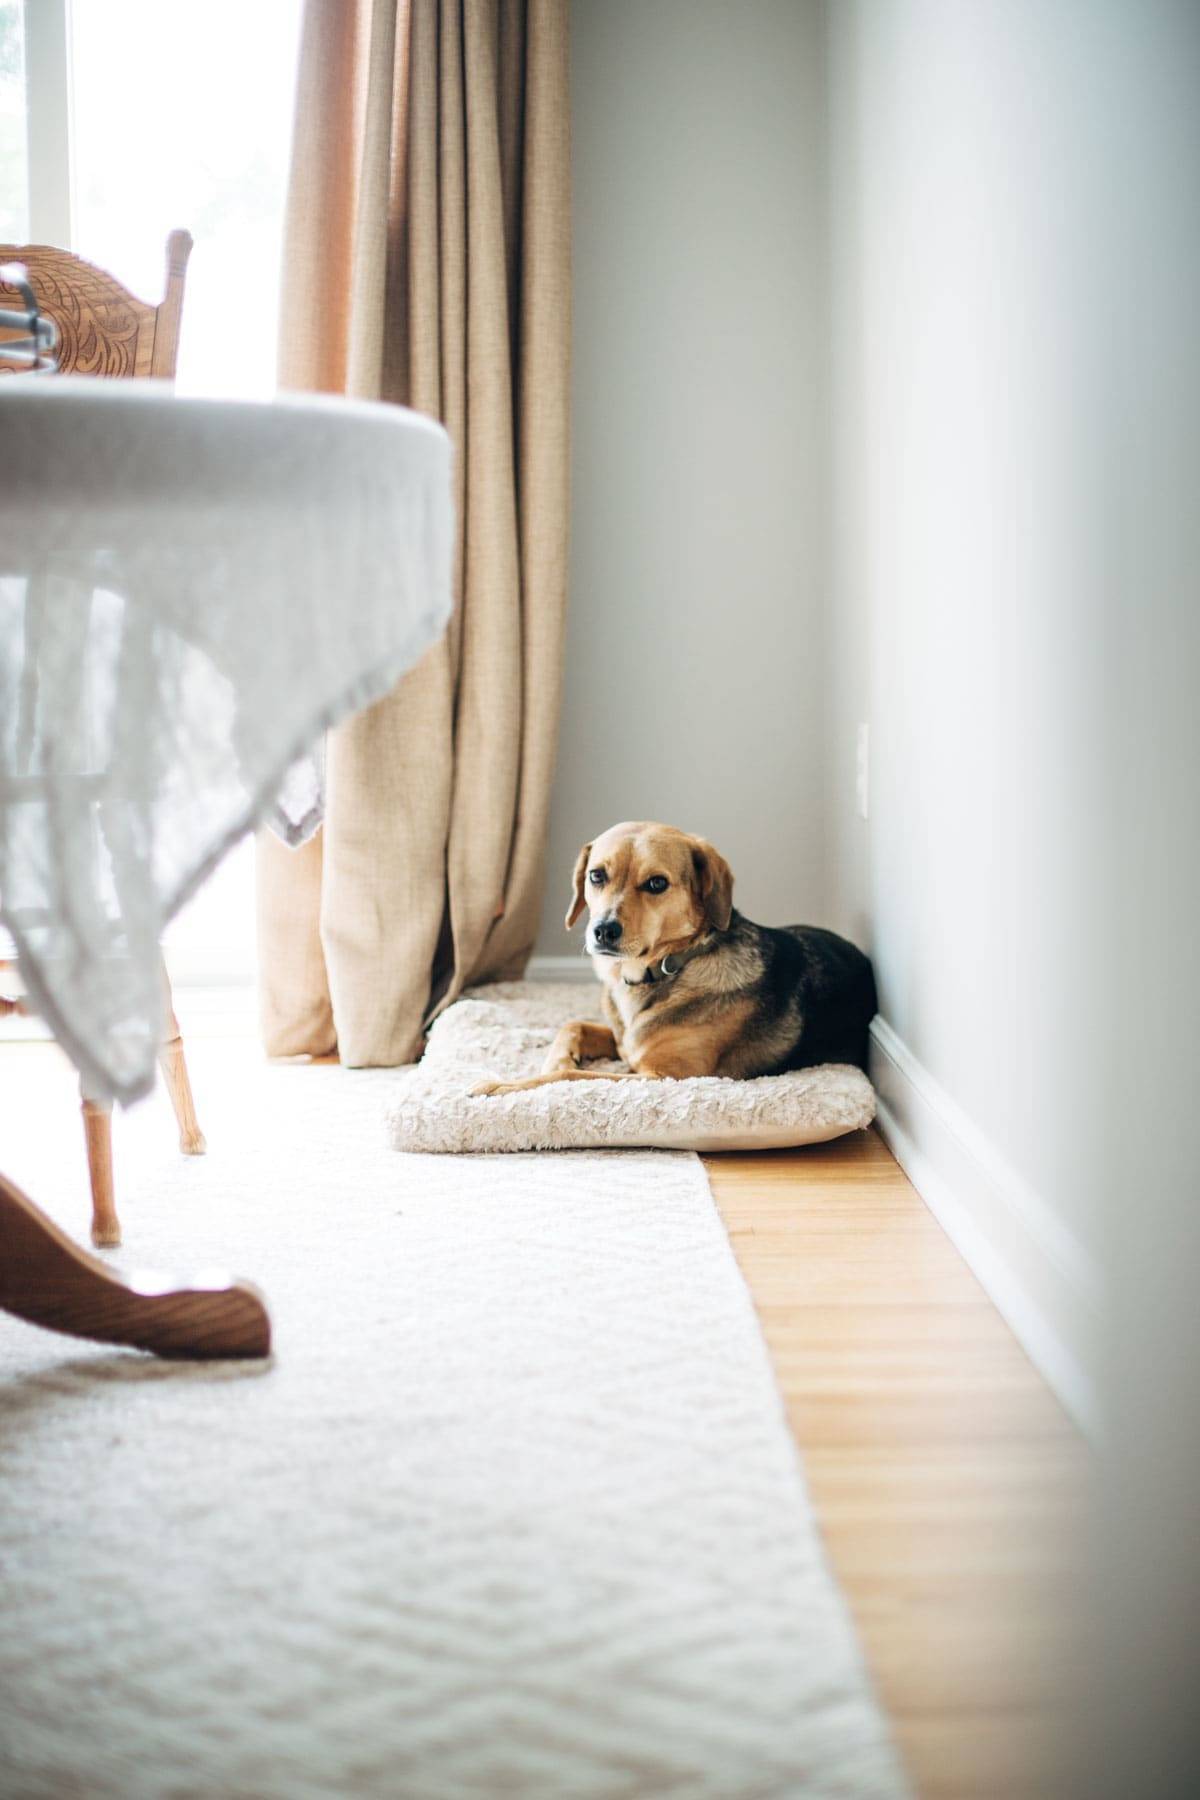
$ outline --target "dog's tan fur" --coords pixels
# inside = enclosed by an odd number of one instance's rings
[[[477,1095],[517,1092],[560,1080],[623,1080],[638,1077],[679,1077],[739,1073],[738,1043],[754,1009],[742,992],[747,971],[712,957],[684,966],[674,980],[669,1009],[651,1006],[651,1000],[661,998],[645,980],[647,972],[671,955],[684,955],[707,933],[727,929],[732,911],[733,876],[726,859],[705,840],[661,824],[624,821],[580,849],[566,923],[569,930],[583,912],[618,916],[623,929],[620,956],[593,959],[603,986],[603,1007],[609,1026],[574,1021],[562,1026],[551,1047],[541,1075],[518,1082],[480,1084]],[[621,1057],[629,1064],[629,1073],[584,1069],[581,1062]],[[662,894],[649,893],[646,883],[664,877],[669,884]]]

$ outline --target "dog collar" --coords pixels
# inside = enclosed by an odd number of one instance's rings
[[[653,985],[663,980],[670,980],[679,974],[684,966],[686,960],[681,956],[669,954],[660,963],[656,974],[653,965],[648,965],[643,976],[637,982],[630,982],[627,977],[621,976],[627,986]]]

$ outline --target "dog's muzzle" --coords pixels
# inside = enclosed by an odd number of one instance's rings
[[[619,920],[612,915],[594,922],[592,929],[593,946],[601,951],[611,952],[617,947],[622,935],[622,926]]]

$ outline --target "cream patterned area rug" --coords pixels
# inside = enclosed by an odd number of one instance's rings
[[[162,1092],[116,1123],[125,1266],[232,1267],[265,1287],[275,1319],[272,1365],[187,1366],[57,1338],[0,1315],[0,1791],[8,1799],[302,1800],[359,1795],[401,1800],[756,1800],[900,1795],[904,1786],[819,1539],[757,1325],[697,1159],[682,1153],[397,1157],[381,1125],[390,1076],[260,1063],[252,1047],[193,1041],[188,1048],[208,1157],[181,1160]],[[0,1070],[0,1165],[77,1233],[87,1230],[82,1148],[72,1081],[49,1045]]]
[[[507,1095],[471,1096],[472,1086],[484,1080],[515,1080],[539,1073],[557,1029],[570,1019],[602,1020],[601,989],[594,979],[586,983],[503,982],[471,991],[436,1019],[422,1061],[399,1076],[387,1116],[395,1148],[444,1152],[629,1147],[683,1148],[706,1151],[771,1148],[825,1141],[871,1124],[876,1097],[868,1077],[855,1066],[832,1064],[751,1080],[708,1078],[560,1083]],[[613,1061],[589,1066],[620,1071],[625,1065]]]

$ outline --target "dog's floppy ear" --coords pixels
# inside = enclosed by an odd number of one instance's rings
[[[581,848],[574,867],[572,900],[565,918],[566,929],[571,930],[585,906],[584,888],[587,866],[592,847],[590,841]]]
[[[725,858],[706,840],[695,838],[693,842],[692,856],[697,878],[699,896],[704,903],[709,922],[718,931],[725,931],[730,923],[732,908],[733,873]]]

